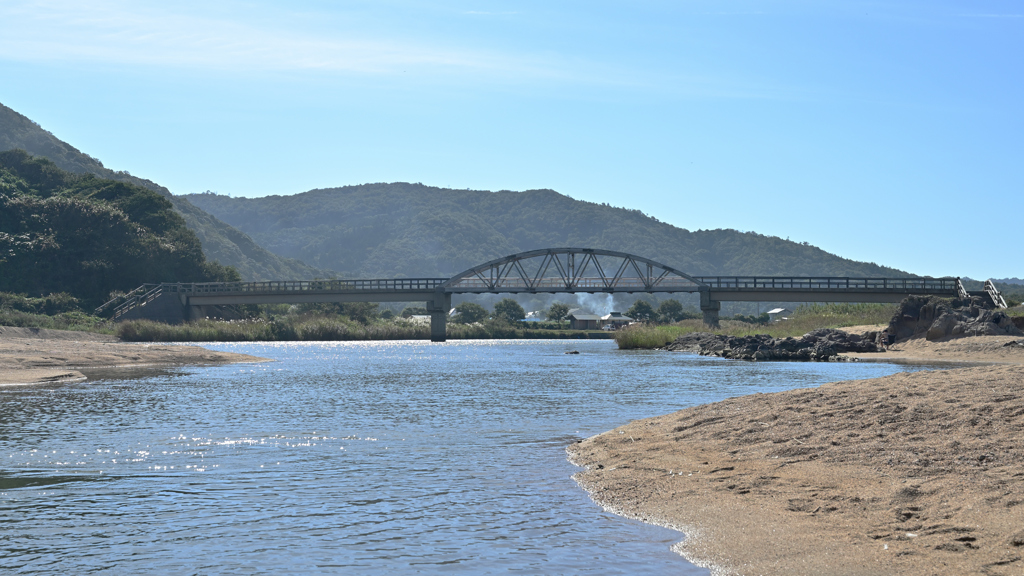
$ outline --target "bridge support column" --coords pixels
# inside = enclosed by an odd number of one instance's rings
[[[705,290],[700,290],[700,307],[703,314],[703,322],[707,328],[719,328],[719,314],[721,307],[721,301],[711,300],[709,291]]]
[[[451,306],[451,294],[441,292],[437,292],[433,300],[427,301],[426,306],[431,318],[431,342],[446,342],[446,327],[447,319]]]

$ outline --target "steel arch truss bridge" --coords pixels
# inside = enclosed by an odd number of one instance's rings
[[[119,304],[114,310],[114,320],[144,318],[176,322],[203,316],[204,307],[249,304],[335,302],[424,302],[431,317],[431,340],[445,341],[446,323],[454,294],[509,293],[660,293],[699,292],[705,324],[716,325],[722,301],[835,302],[897,302],[910,294],[964,297],[968,295],[958,278],[909,278],[763,277],[696,277],[643,257],[615,251],[580,248],[550,248],[514,254],[479,265],[449,278],[356,279],[332,280],[213,283],[171,283],[141,286],[122,299],[109,302],[96,311]]]
[[[543,293],[611,292],[696,292],[702,283],[682,272],[642,257],[620,252],[592,249],[554,248],[521,253],[494,260],[470,269],[448,280],[442,287],[448,293]]]

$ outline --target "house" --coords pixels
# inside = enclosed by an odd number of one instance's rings
[[[595,314],[586,313],[578,310],[575,310],[570,312],[567,318],[569,320],[571,329],[582,330],[595,330],[600,329],[601,317]]]
[[[616,329],[629,324],[635,320],[618,312],[610,312],[610,313],[600,318],[603,327],[610,327],[610,329]]]
[[[778,320],[787,319],[786,317],[794,311],[784,308],[776,308],[766,312],[769,316],[771,322],[780,321]]]

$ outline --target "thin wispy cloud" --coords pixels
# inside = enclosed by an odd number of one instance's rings
[[[122,0],[8,0],[0,4],[0,60],[81,65],[113,65],[217,71],[247,74],[287,72],[333,75],[357,75],[411,78],[433,83],[489,83],[517,90],[537,86],[578,86],[710,98],[790,98],[790,90],[720,74],[711,75],[645,67],[645,63],[595,59],[579,54],[493,49],[478,43],[459,44],[460,39],[430,37],[422,32],[414,38],[388,29],[387,24],[371,29],[336,18],[329,27],[315,22],[317,14],[282,12],[272,14],[270,8],[254,9],[248,5],[229,10],[218,4],[220,12],[182,3],[152,4]],[[473,16],[504,16],[518,13],[473,11]]]
[[[364,38],[353,32],[340,32],[329,37],[308,35],[301,31],[170,11],[117,2],[24,2],[4,4],[0,9],[0,58],[25,61],[87,61],[121,64],[141,64],[238,70],[319,70],[378,74],[428,68],[484,72],[548,75],[554,72],[531,62],[485,51],[396,39]]]

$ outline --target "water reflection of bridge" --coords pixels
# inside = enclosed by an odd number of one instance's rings
[[[705,324],[716,325],[722,301],[815,302],[898,302],[910,294],[954,297],[967,295],[958,279],[902,278],[694,276],[639,256],[606,250],[571,248],[540,249],[512,255],[482,264],[450,278],[413,278],[207,283],[167,283],[140,287],[115,309],[115,319],[148,318],[173,322],[203,316],[203,307],[248,304],[347,302],[424,302],[431,317],[431,340],[445,341],[446,323],[453,294],[520,293],[699,293]]]

